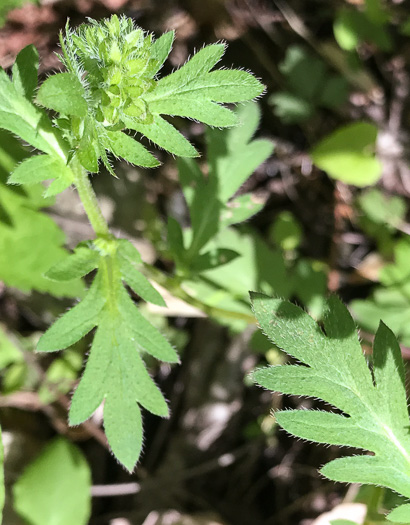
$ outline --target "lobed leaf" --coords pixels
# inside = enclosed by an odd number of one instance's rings
[[[324,466],[320,472],[335,481],[377,484],[390,488],[406,496],[410,497],[410,450],[409,421],[405,391],[404,370],[400,349],[392,332],[381,322],[375,338],[373,360],[373,376],[368,367],[360,346],[353,320],[348,311],[336,297],[329,298],[323,332],[313,319],[301,309],[281,299],[270,298],[262,294],[252,293],[251,297],[255,315],[262,329],[272,342],[300,361],[302,365],[272,367],[255,371],[254,380],[267,388],[290,394],[318,397],[343,411],[343,415],[330,412],[305,410],[277,411],[276,417],[279,424],[286,430],[299,437],[318,442],[358,448],[373,452],[373,456],[362,455],[337,459]]]

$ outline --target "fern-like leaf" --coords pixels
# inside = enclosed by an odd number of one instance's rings
[[[165,304],[161,296],[137,268],[142,258],[130,242],[124,239],[113,240],[105,246],[81,244],[74,253],[49,270],[48,277],[58,280],[64,280],[83,275],[97,268],[97,273],[84,299],[61,317],[48,329],[40,339],[37,350],[43,352],[51,352],[63,349],[75,343],[96,327],[95,334],[86,368],[73,397],[69,415],[70,425],[78,425],[90,417],[104,400],[104,424],[108,441],[115,456],[130,471],[132,471],[140,455],[142,444],[142,420],[139,405],[159,416],[168,417],[168,409],[166,401],[146,370],[142,357],[144,353],[150,354],[162,361],[174,363],[179,361],[175,351],[161,334],[142,316],[124,288],[125,283],[130,285],[134,291],[146,300],[161,305]]]
[[[288,394],[320,398],[344,413],[338,414],[330,411],[292,410],[277,411],[275,416],[280,426],[295,436],[320,443],[359,448],[371,452],[373,455],[358,455],[336,459],[321,468],[322,474],[335,481],[382,485],[410,498],[410,446],[409,419],[406,399],[404,367],[399,346],[393,333],[381,322],[374,340],[372,370],[368,367],[359,342],[354,322],[345,306],[334,296],[329,299],[322,330],[312,318],[297,306],[283,300],[252,292],[251,296],[255,315],[261,328],[274,343],[303,364],[297,365],[273,366],[253,372],[255,381],[266,388]],[[406,516],[408,521],[410,515],[407,510]]]

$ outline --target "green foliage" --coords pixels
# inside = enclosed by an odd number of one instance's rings
[[[394,262],[383,267],[379,273],[379,278],[381,285],[375,289],[371,297],[364,300],[356,300],[352,302],[351,306],[356,318],[363,327],[369,331],[374,332],[380,319],[382,319],[391,326],[402,342],[406,345],[410,345],[410,302],[409,298],[410,288],[410,273],[408,265],[410,254],[410,242],[407,237],[394,244]]]
[[[111,239],[93,243],[88,246],[80,245],[78,249],[64,261],[49,271],[48,275],[59,280],[71,279],[73,275],[83,275],[97,268],[97,273],[92,284],[83,300],[57,320],[41,338],[37,350],[43,352],[51,352],[64,349],[74,344],[95,327],[97,328],[85,372],[73,396],[69,418],[71,425],[77,425],[88,419],[105,398],[104,421],[106,434],[113,452],[128,470],[132,471],[139,456],[142,444],[142,422],[138,403],[157,415],[168,416],[168,410],[165,400],[146,371],[139,352],[145,352],[165,362],[179,362],[174,350],[155,328],[142,316],[124,288],[127,282],[139,296],[158,304],[164,305],[162,298],[138,269],[141,259],[138,253],[128,240]]]
[[[302,230],[300,225],[291,213],[285,211],[278,215],[271,229],[271,235],[276,245],[280,246],[284,251],[293,250],[299,246],[302,239]]]
[[[198,52],[179,70],[159,80],[156,75],[170,52],[174,38],[174,32],[166,33],[156,40],[135,25],[131,18],[114,16],[99,23],[93,20],[73,31],[67,25],[65,35],[60,37],[63,54],[63,61],[69,72],[55,75],[46,80],[41,87],[37,96],[37,103],[56,111],[63,117],[57,123],[63,131],[70,119],[76,128],[75,137],[70,136],[71,147],[76,148],[79,161],[88,171],[97,172],[100,157],[108,170],[112,171],[107,156],[107,151],[127,159],[135,164],[150,167],[157,165],[157,161],[140,145],[138,149],[125,139],[121,130],[126,128],[138,131],[160,147],[176,155],[189,157],[197,156],[196,150],[162,115],[188,117],[210,125],[221,127],[231,126],[236,123],[235,115],[219,103],[234,103],[248,100],[262,94],[263,85],[248,72],[237,70],[223,70],[211,71],[222,57],[226,46],[222,44],[209,45]]]
[[[344,8],[339,11],[334,23],[334,35],[340,47],[347,51],[354,51],[361,43],[370,43],[376,45],[381,51],[392,51],[393,43],[387,26],[390,18],[388,11],[385,9],[383,0],[366,0],[363,7],[358,9],[352,8]]]
[[[31,46],[19,53],[11,80],[4,71],[0,70],[0,126],[16,135],[43,153],[23,161],[12,173],[8,183],[29,185],[54,179],[45,194],[54,195],[74,184],[96,234],[96,240],[79,245],[71,256],[47,261],[47,282],[52,286],[69,287],[74,293],[73,282],[94,271],[92,283],[82,300],[53,324],[39,340],[37,351],[51,352],[68,348],[96,328],[86,368],[72,400],[69,416],[70,425],[78,425],[90,417],[104,400],[104,426],[113,454],[131,472],[138,459],[142,444],[142,422],[140,406],[160,416],[169,415],[165,400],[146,370],[142,357],[145,352],[165,362],[178,363],[177,354],[168,342],[141,314],[129,295],[127,286],[142,299],[161,306],[165,305],[163,298],[143,274],[140,255],[130,242],[111,235],[99,209],[86,172],[98,172],[100,159],[107,169],[114,174],[108,157],[109,153],[140,166],[153,167],[159,163],[140,143],[124,133],[125,129],[139,131],[156,144],[174,154],[188,157],[197,156],[196,149],[162,115],[184,116],[219,127],[227,127],[237,123],[237,115],[220,104],[247,101],[261,94],[264,88],[251,74],[240,70],[212,70],[222,57],[225,47],[221,44],[207,46],[194,55],[182,68],[159,80],[156,75],[170,52],[174,36],[171,31],[156,40],[135,25],[130,18],[113,16],[101,22],[91,20],[73,32],[67,24],[65,35],[61,35],[62,60],[68,71],[50,76],[37,90],[38,55]],[[238,181],[214,195],[215,184],[201,181],[202,197],[192,208],[193,239],[187,257],[201,270],[219,264],[222,258],[230,259],[233,254],[223,251],[216,255],[199,252],[215,233],[209,230],[218,198],[223,206],[254,168],[271,153],[272,145],[266,141],[251,141],[256,124],[251,132],[239,132],[246,155],[236,167],[241,172]],[[48,384],[63,377],[63,392],[77,369],[69,371],[66,362],[56,360],[48,371]],[[246,218],[259,209],[242,201],[242,217]],[[57,392],[45,384],[40,392],[42,399],[51,399]],[[39,106],[52,110],[58,114],[53,123]],[[202,196],[206,194],[213,203],[209,213]]]
[[[378,180],[381,174],[381,165],[374,154],[377,135],[377,128],[372,124],[364,122],[357,122],[340,128],[326,137],[318,144],[314,148],[311,152],[313,163],[326,172],[331,177],[346,183],[361,187],[373,184]]]
[[[2,393],[8,394],[22,387],[27,377],[27,367],[22,352],[15,342],[10,337],[0,326],[0,364]]]
[[[390,196],[375,188],[372,188],[359,196],[356,203],[360,211],[359,220],[359,225],[368,235],[376,240],[378,251],[383,255],[388,257],[392,255],[393,248],[396,242],[395,237],[398,229],[405,220],[406,210],[406,204],[403,198],[396,196]]]
[[[319,108],[338,108],[347,101],[348,84],[342,76],[330,72],[328,68],[324,62],[300,46],[294,45],[288,48],[284,59],[279,68],[286,80],[286,91],[279,91],[270,96],[269,101],[274,107],[274,113],[286,123],[294,123],[303,122],[312,117]]]
[[[222,231],[231,225],[248,220],[264,206],[247,194],[236,196],[239,189],[261,163],[269,157],[273,150],[273,143],[264,139],[253,139],[260,119],[260,111],[255,102],[239,107],[234,114],[239,123],[238,127],[227,130],[208,130],[207,137],[208,177],[204,176],[195,161],[188,159],[181,159],[178,164],[180,181],[191,219],[191,227],[183,232],[172,218],[168,227],[168,240],[173,253],[175,253],[178,269],[187,273],[197,273],[231,262],[237,255],[235,250],[212,246],[211,241]]]
[[[57,438],[46,446],[39,456],[29,465],[13,487],[14,501],[14,508],[28,525],[56,524],[61,525],[87,525],[91,510],[91,474],[87,463],[83,455],[78,448],[62,438]]]
[[[34,290],[50,293],[56,296],[66,296],[71,297],[81,295],[83,290],[83,284],[77,279],[67,283],[53,283],[43,276],[49,267],[65,257],[67,253],[63,248],[65,236],[58,226],[44,213],[40,210],[51,203],[50,199],[43,198],[44,188],[36,183],[36,172],[31,173],[35,178],[25,192],[15,187],[7,187],[5,181],[9,173],[23,160],[27,153],[9,133],[0,130],[0,278],[6,285],[15,287],[27,292]],[[42,155],[21,162],[14,173],[25,173],[20,169],[31,160],[41,159]]]
[[[409,418],[407,408],[405,384],[405,372],[399,345],[393,333],[381,322],[373,344],[372,371],[368,367],[358,339],[354,322],[348,311],[336,297],[330,297],[323,323],[324,332],[312,318],[301,309],[281,299],[272,298],[258,293],[252,293],[251,298],[255,315],[262,330],[275,343],[302,364],[270,367],[253,372],[255,381],[266,388],[284,393],[319,398],[340,410],[343,414],[321,410],[285,410],[276,412],[275,417],[280,426],[295,436],[320,443],[352,447],[370,451],[374,455],[357,455],[333,460],[321,469],[322,474],[335,481],[381,485],[393,489],[406,497],[410,497],[410,440],[408,432]],[[402,506],[395,512],[406,522],[410,520],[410,506]]]

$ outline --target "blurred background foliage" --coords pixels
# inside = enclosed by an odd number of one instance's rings
[[[3,0],[0,7],[0,65],[7,70],[23,47],[33,42],[40,51],[42,79],[57,68],[57,35],[69,16],[73,25],[116,12],[134,17],[140,26],[157,34],[176,28],[177,38],[165,74],[183,63],[196,47],[223,39],[230,44],[222,63],[252,69],[268,87],[265,98],[237,109],[242,126],[231,130],[206,129],[197,123],[174,121],[202,153],[202,158],[176,161],[160,152],[161,168],[147,171],[116,163],[117,181],[103,172],[92,178],[104,214],[114,232],[133,241],[150,265],[146,273],[164,292],[168,309],[140,304],[144,312],[180,351],[182,364],[174,368],[146,360],[171,405],[172,417],[166,422],[146,414],[146,446],[140,467],[130,477],[111,458],[101,427],[101,411],[79,428],[67,428],[66,417],[70,394],[79,379],[88,347],[83,342],[56,356],[34,354],[35,343],[47,326],[83,293],[87,282],[57,284],[43,277],[46,270],[79,242],[93,236],[76,195],[70,188],[57,198],[44,198],[41,184],[23,190],[5,184],[10,171],[31,152],[8,133],[0,133],[0,410],[5,452],[6,498],[5,525],[158,525],[162,524],[209,525],[327,525],[331,523],[381,524],[383,512],[397,505],[397,496],[377,488],[340,486],[320,479],[316,468],[339,454],[336,449],[298,442],[278,431],[269,411],[279,407],[321,407],[317,402],[274,396],[251,385],[247,375],[257,365],[284,363],[287,358],[256,329],[248,298],[249,289],[293,299],[320,321],[326,294],[337,293],[348,304],[360,328],[365,353],[381,318],[399,335],[404,359],[410,359],[409,125],[410,121],[410,7],[405,0],[35,0]]]

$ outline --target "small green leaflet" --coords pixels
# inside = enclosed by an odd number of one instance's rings
[[[337,459],[325,465],[321,470],[322,474],[334,481],[381,485],[396,491],[406,497],[410,497],[410,450],[409,421],[406,398],[404,365],[395,335],[381,322],[373,344],[373,366],[371,374],[361,348],[354,322],[345,306],[334,296],[330,297],[324,319],[324,332],[312,318],[301,309],[286,301],[256,293],[250,293],[255,315],[262,330],[275,344],[299,361],[302,365],[273,366],[255,371],[253,375],[256,382],[267,389],[289,394],[319,398],[342,411],[346,416],[329,411],[297,410],[277,411],[275,416],[279,425],[295,436],[315,442],[354,447],[373,452],[374,455],[357,455]],[[401,506],[393,512],[392,517],[406,513],[406,522],[410,517],[407,507]]]
[[[138,269],[142,259],[132,244],[124,239],[110,241],[106,251],[99,246],[80,244],[72,255],[49,270],[48,276],[60,281],[82,276],[95,269],[98,271],[84,299],[56,321],[39,340],[37,351],[50,352],[64,349],[78,341],[94,328],[96,329],[89,358],[82,378],[73,396],[69,417],[70,425],[77,425],[89,418],[104,400],[104,426],[109,443],[116,458],[131,472],[134,468],[141,452],[143,433],[140,406],[159,416],[168,417],[168,409],[165,399],[147,372],[141,354],[147,353],[160,360],[171,363],[179,362],[177,354],[161,334],[143,317],[125,289],[123,283],[128,285],[145,300],[164,306],[164,301],[157,291]]]
[[[382,171],[382,167],[380,162],[375,155],[376,140],[378,131],[375,125],[365,122],[356,122],[342,127],[341,127],[323,139],[315,146],[311,152],[313,163],[326,172],[331,177],[337,180],[359,187],[367,186],[375,183],[380,178]]]

